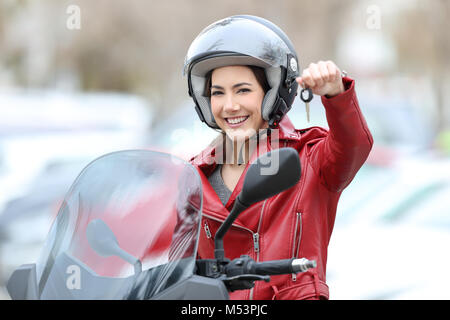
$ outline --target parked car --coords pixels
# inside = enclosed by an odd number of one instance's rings
[[[0,172],[0,212],[6,201],[20,194],[26,186],[46,164],[54,158],[63,157],[68,158],[86,155],[94,158],[105,153],[125,148],[133,148],[142,147],[144,143],[153,118],[153,109],[144,99],[132,95],[108,93],[66,93],[50,91],[15,91],[0,94],[0,139],[2,166]]]
[[[204,123],[201,122],[197,114],[191,101],[186,101],[173,113],[163,120],[157,123],[153,129],[147,144],[151,149],[166,152],[177,156],[188,161],[193,156],[197,154],[201,151],[219,135],[219,133],[210,128]]]
[[[432,152],[419,155],[412,155],[395,160],[391,165],[383,166],[364,165],[350,185],[343,191],[338,208],[338,224],[345,224],[372,225],[382,221],[388,223],[403,215],[412,207],[421,201],[425,203],[427,207],[432,205],[428,198],[438,191],[450,181],[450,159],[437,157]]]
[[[395,166],[382,170],[374,170],[372,178],[356,180],[342,194],[343,201],[339,204],[336,224],[329,247],[327,278],[331,289],[333,299],[446,299],[450,298],[447,288],[450,284],[450,255],[446,254],[450,236],[450,159],[434,157],[429,155],[410,157],[397,161]],[[375,183],[376,187],[367,186],[371,180]],[[364,194],[361,188],[369,191]]]
[[[450,232],[446,230],[401,224],[395,225],[386,224],[368,226],[354,225],[342,226],[334,230],[328,251],[327,282],[330,288],[330,299],[344,300],[363,299],[449,299],[450,295],[447,288],[450,284],[450,276],[448,272],[450,265],[450,257],[447,253],[447,248],[450,241]]]
[[[0,95],[0,139],[2,166],[0,172],[0,235],[2,239],[0,243],[0,295],[5,282],[14,268],[37,258],[48,231],[66,192],[81,170],[90,162],[96,158],[110,152],[126,149],[144,148],[153,116],[152,107],[143,99],[132,95],[103,93],[75,94],[66,94],[59,92],[39,91],[25,92],[21,91]]]

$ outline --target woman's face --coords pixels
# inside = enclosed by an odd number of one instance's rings
[[[250,68],[246,66],[227,66],[213,70],[211,78],[211,107],[214,118],[217,124],[227,135],[232,140],[242,141],[258,132],[258,130],[268,127],[267,121],[263,121],[261,113],[261,106],[265,94],[263,89]]]

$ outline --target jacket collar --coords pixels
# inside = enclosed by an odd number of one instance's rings
[[[209,146],[196,156],[193,157],[188,161],[195,166],[199,167],[204,172],[206,176],[209,176],[215,168],[216,166],[215,160],[216,152],[215,146]],[[277,128],[278,138],[280,142],[286,140],[299,140],[301,135],[295,128],[290,119],[285,115],[278,125]],[[251,158],[250,162],[253,160]]]
[[[240,178],[227,203],[224,208],[217,195],[208,182],[208,178],[215,169],[217,165],[216,161],[216,148],[213,146],[209,146],[196,156],[190,159],[190,163],[196,167],[200,175],[202,181],[204,196],[203,198],[204,202],[204,207],[205,212],[219,219],[225,219],[232,207],[237,196],[242,188],[243,182],[246,172],[249,168],[249,164],[256,160],[258,154],[261,154],[269,151],[273,149],[272,142],[266,143],[270,139],[261,139],[256,151],[251,155],[249,163],[248,162]],[[286,115],[277,127],[278,141],[279,146],[287,140],[300,140],[300,133],[296,131],[292,123]],[[238,217],[235,224],[243,224]]]

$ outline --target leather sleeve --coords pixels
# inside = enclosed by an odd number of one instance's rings
[[[321,97],[326,113],[327,120],[329,127],[329,132],[327,136],[311,148],[310,155],[312,165],[319,175],[320,180],[330,191],[339,192],[347,187],[366,160],[369,154],[373,144],[373,139],[363,115],[360,109],[355,90],[355,81],[345,76],[343,80],[346,91],[332,98]]]

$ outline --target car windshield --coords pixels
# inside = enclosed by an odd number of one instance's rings
[[[202,205],[202,194],[201,181],[196,169],[183,160],[167,154],[143,150],[113,152],[94,160],[80,173],[67,194],[50,231],[36,266],[39,295],[41,299],[145,299],[152,298],[169,286],[190,277],[194,272]],[[99,220],[105,228],[95,228]]]

